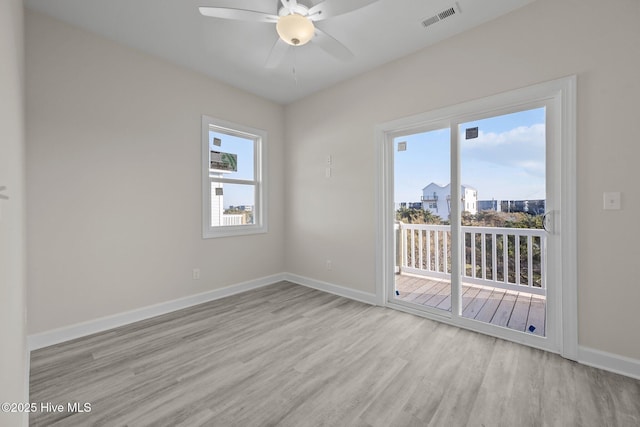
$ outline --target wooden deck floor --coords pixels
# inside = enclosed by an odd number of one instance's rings
[[[504,327],[545,337],[546,315],[546,298],[528,293],[511,291],[472,284],[463,284],[462,297],[462,309],[463,317],[469,318]],[[451,297],[450,284],[448,280],[429,278],[403,274],[397,274],[396,281],[397,299],[443,310],[451,311]],[[532,326],[535,328],[532,332],[528,329]]]

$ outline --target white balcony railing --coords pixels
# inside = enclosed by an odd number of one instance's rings
[[[528,292],[533,294],[546,295],[545,264],[546,236],[544,230],[537,229],[505,228],[462,226],[462,280],[466,283],[473,283],[505,289]],[[434,277],[451,278],[451,240],[450,225],[407,224],[399,222],[396,226],[397,252],[397,267],[403,272]]]
[[[223,221],[223,225],[225,226],[244,225],[245,223],[245,216],[241,214],[223,214],[222,217]]]

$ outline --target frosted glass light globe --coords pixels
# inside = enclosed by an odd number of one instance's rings
[[[307,18],[298,14],[292,14],[280,17],[276,25],[277,32],[282,40],[291,45],[296,46],[300,46],[309,42],[313,37],[315,32],[315,28],[312,22]]]

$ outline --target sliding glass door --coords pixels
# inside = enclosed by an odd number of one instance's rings
[[[383,263],[380,268],[385,305],[492,335],[552,350],[560,349],[568,341],[571,354],[577,347],[575,324],[575,277],[562,271],[576,255],[569,251],[575,238],[570,221],[563,229],[573,233],[563,239],[560,233],[560,222],[573,213],[561,213],[561,199],[576,178],[562,173],[563,162],[571,159],[562,150],[568,135],[561,119],[570,116],[562,97],[573,81],[563,80],[391,122],[381,126],[380,137],[382,223],[381,227]],[[563,327],[563,307],[570,307],[569,316]]]

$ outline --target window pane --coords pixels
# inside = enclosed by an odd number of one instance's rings
[[[211,212],[210,227],[249,225],[255,224],[255,185],[234,184],[215,182],[211,182]]]
[[[209,130],[209,139],[210,165],[213,173],[221,173],[225,178],[249,180],[254,180],[254,159],[255,155],[254,150],[254,140],[224,133],[212,130]]]

